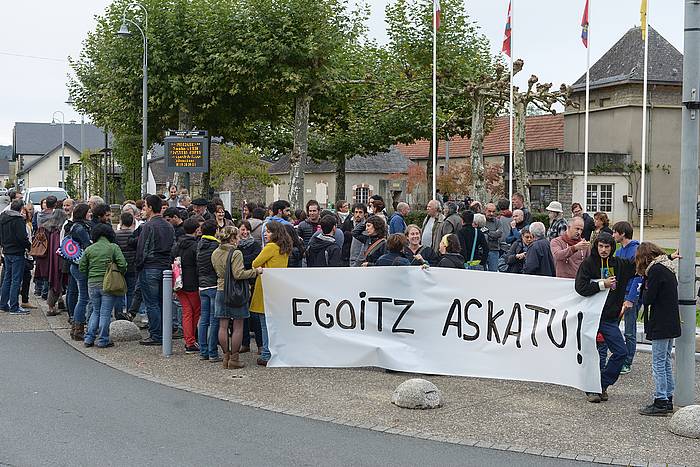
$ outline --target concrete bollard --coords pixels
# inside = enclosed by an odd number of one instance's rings
[[[162,330],[162,352],[164,357],[168,357],[172,355],[172,274],[172,270],[165,270],[163,273],[163,291]]]

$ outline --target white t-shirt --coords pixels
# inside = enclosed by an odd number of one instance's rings
[[[428,247],[432,247],[432,230],[436,219],[431,216],[429,216],[424,229],[422,233],[422,239],[421,241],[423,246]]]

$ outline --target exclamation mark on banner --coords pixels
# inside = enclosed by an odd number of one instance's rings
[[[583,313],[579,311],[577,315],[578,320],[577,327],[577,347],[578,349],[577,360],[579,364],[582,364],[583,358],[581,352],[581,331],[583,319]]]

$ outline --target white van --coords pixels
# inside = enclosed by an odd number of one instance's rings
[[[51,195],[55,196],[58,200],[59,204],[68,197],[68,196],[65,190],[59,187],[32,187],[24,190],[23,194],[25,203],[31,202],[34,206],[34,212],[41,212],[41,200]],[[56,206],[61,208],[61,203]]]

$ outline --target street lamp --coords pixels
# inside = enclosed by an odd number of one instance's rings
[[[52,116],[52,120],[51,125],[54,126],[56,125],[56,114],[61,114],[61,119],[60,121],[61,125],[61,158],[60,162],[61,174],[61,188],[65,189],[65,130],[64,132],[65,116],[62,111],[55,111]]]
[[[119,30],[116,34],[121,37],[129,37],[132,35],[130,31],[127,22],[138,29],[142,36],[143,40],[143,63],[142,118],[142,194],[146,195],[147,189],[148,178],[147,155],[147,109],[147,101],[148,97],[147,88],[147,84],[148,76],[147,72],[148,60],[148,43],[146,33],[148,26],[148,14],[146,8],[141,4],[137,2],[132,2],[127,5],[123,12],[122,23]],[[138,8],[142,10],[144,15],[143,28],[140,27],[138,23],[126,17],[127,11],[132,8]]]

